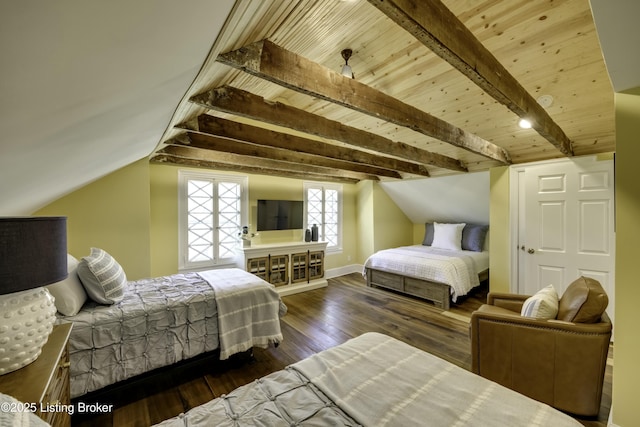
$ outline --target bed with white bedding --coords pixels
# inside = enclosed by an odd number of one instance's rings
[[[367,426],[488,426],[493,427],[544,426],[565,427],[582,425],[577,421],[545,404],[538,402],[393,338],[377,333],[366,333],[345,343],[312,356],[279,371],[275,372],[158,425],[163,427],[246,426],[264,425]]]
[[[450,308],[450,300],[456,301],[458,297],[466,294],[488,277],[489,261],[489,255],[487,251],[480,252],[461,250],[445,250],[422,245],[414,245],[378,251],[365,261],[363,274],[367,280],[367,286],[379,286],[414,295],[431,301],[437,306],[446,310]]]
[[[286,309],[273,285],[243,270],[234,268],[195,273],[186,273],[128,282],[124,290],[124,299],[112,305],[103,305],[92,302],[86,303],[77,315],[69,316],[59,315],[58,322],[74,322],[69,344],[70,363],[71,397],[77,397],[126,379],[208,352],[219,349],[222,360],[235,353],[247,350],[254,346],[265,347],[270,344],[278,344],[282,339],[280,320]]]
[[[450,306],[450,301],[456,302],[458,297],[465,295],[482,281],[488,279],[489,261],[486,238],[489,226],[485,225],[458,223],[425,223],[425,235],[422,245],[405,246],[378,251],[366,260],[363,272],[369,286],[379,286],[426,299],[432,302],[438,307],[448,310]]]

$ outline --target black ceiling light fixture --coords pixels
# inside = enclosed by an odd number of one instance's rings
[[[345,49],[341,51],[341,54],[345,61],[345,63],[342,68],[341,73],[342,75],[346,77],[355,78],[351,66],[348,65],[348,61],[350,58],[352,54],[352,50],[350,49]]]

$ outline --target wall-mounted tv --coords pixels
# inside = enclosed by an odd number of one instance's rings
[[[257,231],[303,229],[303,216],[304,208],[303,201],[281,200],[257,200]]]

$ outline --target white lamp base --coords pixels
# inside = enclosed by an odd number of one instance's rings
[[[53,296],[43,287],[33,289],[0,296],[0,376],[19,369],[35,361],[40,354],[42,348],[47,341],[56,319],[56,310]]]

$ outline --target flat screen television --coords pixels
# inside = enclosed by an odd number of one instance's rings
[[[257,200],[257,231],[280,230],[303,229],[303,216],[304,208],[303,201],[281,200]]]

